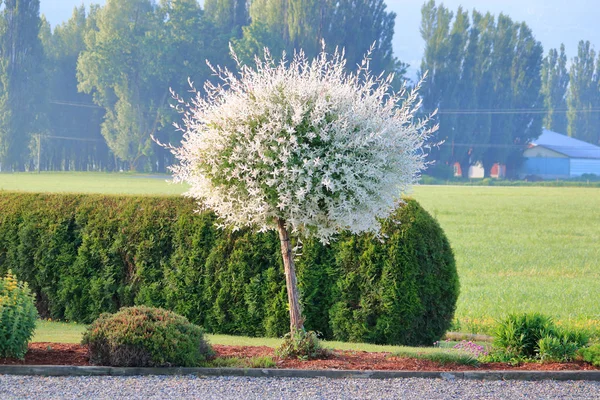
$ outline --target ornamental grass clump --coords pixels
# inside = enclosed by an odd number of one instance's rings
[[[380,219],[390,215],[401,201],[401,194],[415,182],[424,165],[423,143],[437,127],[428,128],[429,118],[416,119],[415,114],[420,106],[418,95],[419,83],[413,90],[394,93],[391,89],[392,76],[373,76],[369,71],[369,54],[355,73],[347,73],[343,52],[326,53],[324,49],[315,59],[309,60],[301,50],[289,62],[284,55],[279,63],[265,50],[264,59],[255,58],[255,67],[238,64],[238,74],[218,67],[213,69],[220,84],[204,83],[204,94],[198,92],[189,103],[177,97],[183,116],[183,138],[181,147],[172,149],[180,164],[172,167],[175,181],[187,182],[191,187],[187,195],[198,200],[200,207],[214,210],[223,225],[239,228],[249,226],[263,231],[277,230],[280,238],[289,304],[291,337],[304,330],[289,232],[299,237],[314,237],[326,243],[339,231],[380,233]]]
[[[35,307],[34,298],[27,284],[23,282],[18,281],[16,276],[9,270],[5,277],[0,278],[0,358],[9,357],[23,359],[27,351],[28,344],[32,337],[35,329],[35,324],[38,317],[38,313]]]
[[[538,313],[510,314],[499,322],[495,332],[494,345],[495,350],[490,353],[489,357],[483,357],[488,361],[510,362],[514,364],[529,361],[554,362],[569,362],[576,358],[578,350],[585,347],[589,341],[589,337],[585,332],[577,330],[571,330],[556,326],[552,318]]]
[[[114,314],[103,314],[89,326],[82,339],[82,343],[88,346],[91,364],[124,367],[154,367],[173,366],[192,367],[197,366],[212,355],[212,350],[204,338],[202,328],[190,323],[186,318],[167,310],[142,306],[123,308]]]

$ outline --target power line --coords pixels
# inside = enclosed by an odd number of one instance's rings
[[[564,113],[568,112],[581,113],[600,113],[600,108],[580,109],[573,110],[563,109],[555,109],[551,110],[540,108],[533,108],[529,109],[525,108],[516,108],[512,109],[438,109],[437,114],[469,115],[472,114],[545,114],[551,111],[554,113]],[[64,101],[52,100],[48,103],[59,105],[79,107],[99,109],[104,109],[104,108],[94,104],[88,103],[70,102]],[[427,111],[429,114],[431,111]]]
[[[547,145],[541,144],[535,144],[531,143],[523,144],[497,144],[489,143],[491,144],[479,143],[454,143],[446,141],[438,145],[432,145],[431,147],[449,146],[458,147],[468,147],[501,148],[522,148],[526,147],[533,146],[532,149],[539,146],[544,147]],[[596,149],[585,146],[570,146],[550,145],[553,147],[564,150],[576,150],[595,151]],[[593,144],[589,144],[593,146]]]
[[[528,109],[522,108],[520,109],[438,109],[437,114],[469,115],[474,114],[546,114],[550,111],[554,113],[565,113],[569,112],[580,113],[600,113],[600,108],[583,109],[569,110],[565,109],[559,110],[535,109]]]
[[[103,140],[97,139],[80,138],[70,137],[56,136],[46,135],[42,135],[41,138],[48,139],[57,139],[68,140],[79,141],[98,142]]]
[[[70,102],[64,101],[52,100],[48,102],[51,104],[79,107],[90,108],[99,109],[103,109],[103,108],[94,104],[86,103]]]

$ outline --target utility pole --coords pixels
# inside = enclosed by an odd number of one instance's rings
[[[41,134],[42,133],[38,134],[38,141],[37,162],[37,166],[38,174],[39,174],[41,170],[40,166],[41,154]]]

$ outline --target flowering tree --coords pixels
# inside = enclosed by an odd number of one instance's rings
[[[184,134],[181,147],[171,149],[180,163],[172,168],[176,181],[190,183],[191,189],[185,194],[196,199],[202,207],[214,210],[223,224],[235,227],[254,226],[262,230],[277,229],[280,237],[288,295],[292,333],[303,328],[289,232],[305,237],[313,236],[325,243],[339,230],[379,232],[379,218],[386,218],[400,202],[400,194],[412,185],[424,165],[423,141],[438,127],[428,128],[429,117],[417,120],[414,115],[420,105],[417,94],[420,85],[410,92],[390,93],[391,77],[370,76],[368,55],[355,74],[346,73],[344,54],[337,51],[329,56],[324,50],[313,60],[308,60],[301,51],[290,61],[275,62],[266,49],[264,60],[256,59],[256,68],[240,65],[238,74],[219,68],[214,68],[220,84],[205,83],[205,97],[197,92],[190,104],[177,97],[184,114],[182,130]]]

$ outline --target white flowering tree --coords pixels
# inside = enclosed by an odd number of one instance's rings
[[[367,57],[355,74],[346,73],[343,51],[327,54],[324,50],[313,60],[308,60],[301,51],[290,61],[275,62],[266,49],[264,59],[257,59],[255,68],[240,65],[238,74],[219,68],[213,68],[221,83],[204,85],[205,93],[196,92],[190,104],[177,97],[184,114],[181,129],[184,133],[181,147],[171,149],[180,163],[172,168],[175,181],[186,182],[192,187],[185,195],[197,199],[201,207],[214,210],[222,224],[238,228],[246,226],[258,227],[262,231],[276,229],[279,234],[285,271],[292,333],[303,328],[292,250],[290,243],[290,233],[303,237],[316,237],[325,243],[340,230],[377,233],[380,228],[379,218],[385,218],[397,207],[401,193],[411,187],[424,165],[423,142],[437,127],[428,128],[429,117],[417,120],[415,113],[420,105],[417,94],[418,86],[409,92],[390,93],[391,77],[370,76]]]

